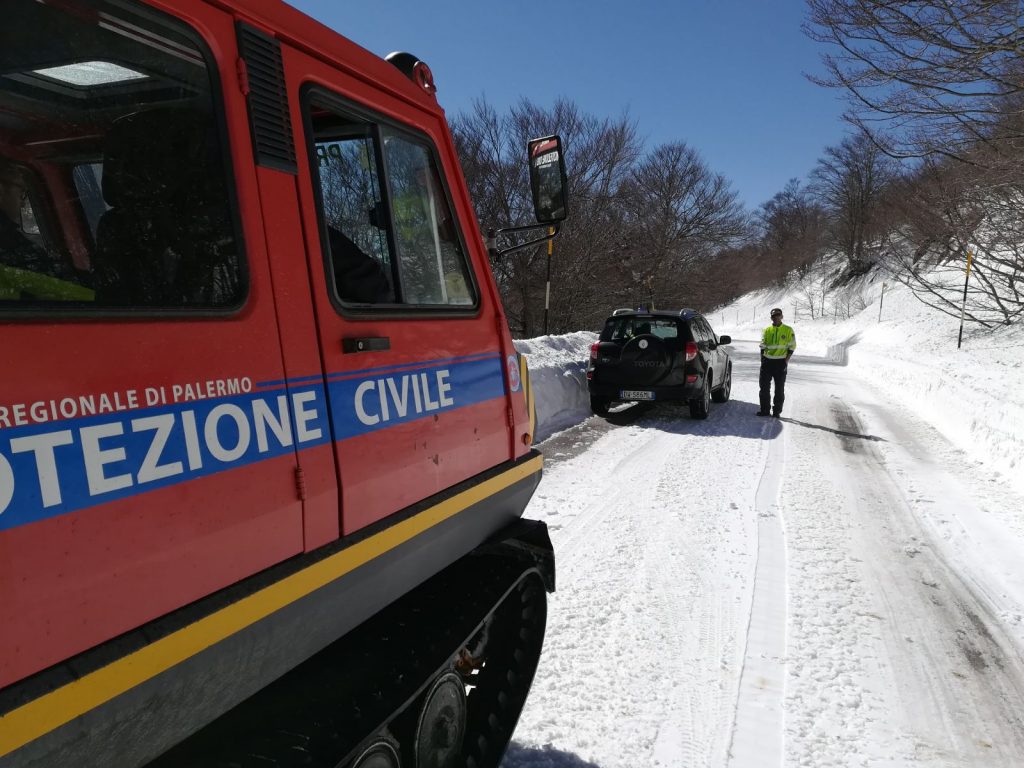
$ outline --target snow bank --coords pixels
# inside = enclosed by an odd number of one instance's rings
[[[527,356],[531,380],[536,404],[537,420],[535,442],[540,442],[552,434],[582,421],[590,415],[589,398],[585,374],[590,347],[597,339],[597,334],[583,331],[559,336],[544,336],[515,342],[516,349]]]

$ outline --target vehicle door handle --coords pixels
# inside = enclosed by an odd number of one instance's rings
[[[390,349],[390,337],[344,337],[342,340],[342,349],[343,353],[355,353],[373,351],[385,351]]]

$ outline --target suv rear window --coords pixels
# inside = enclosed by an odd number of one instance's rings
[[[663,339],[677,339],[680,335],[679,321],[672,318],[666,318],[638,316],[621,316],[608,319],[600,337],[600,341],[627,341],[632,338],[643,335],[652,334]]]

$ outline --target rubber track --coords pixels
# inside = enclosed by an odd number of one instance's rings
[[[477,685],[470,694],[468,702],[467,733],[464,750],[466,768],[497,768],[506,750],[525,703],[539,659],[546,622],[546,597],[540,577],[531,574],[523,578],[497,611],[491,628],[487,664],[478,676]]]
[[[490,617],[485,666],[474,676],[469,696],[464,758],[466,768],[498,768],[521,712],[539,659],[546,619],[546,597],[543,581],[533,565],[512,548],[499,547],[487,554],[466,556],[353,631],[148,765],[153,768],[335,768],[354,758],[370,737],[386,728],[410,742],[408,722],[418,709],[418,699],[436,675],[450,668],[454,656],[478,634]]]

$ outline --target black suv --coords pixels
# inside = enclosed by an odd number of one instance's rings
[[[723,346],[732,343],[729,336],[717,336],[705,318],[695,310],[685,309],[677,312],[661,311],[639,311],[619,309],[608,318],[597,342],[591,348],[587,377],[593,413],[605,415],[613,402],[644,401],[687,403],[692,418],[707,419],[711,401],[726,402],[731,394],[732,363]]]

